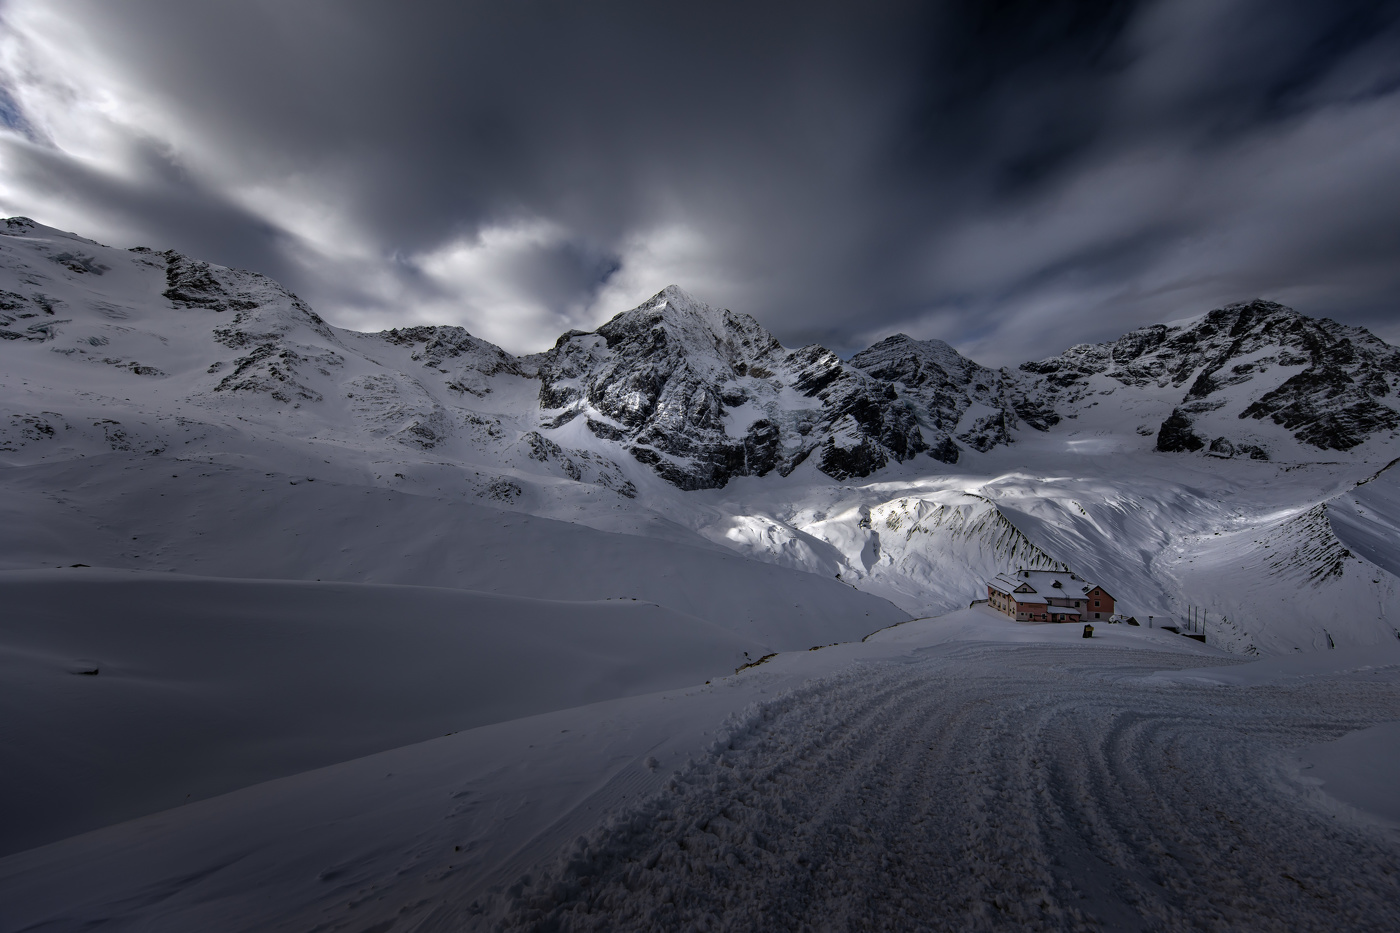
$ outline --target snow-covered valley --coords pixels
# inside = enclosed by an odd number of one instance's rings
[[[1348,781],[1331,759],[1382,775],[1400,713],[1400,353],[1367,333],[1259,301],[1232,306],[1009,370],[981,367],[940,342],[890,338],[845,362],[821,347],[785,349],[755,321],[668,289],[591,333],[570,332],[549,352],[517,358],[455,327],[414,327],[368,335],[334,327],[270,279],[169,253],[115,249],[13,217],[0,233],[0,929],[556,929],[940,927],[1080,929],[1311,928],[1342,915],[1358,930],[1393,926],[1400,813],[1382,778]],[[1075,627],[1019,625],[978,606],[997,572],[1068,569],[1106,588],[1138,626],[1105,624],[1086,642]],[[1161,630],[1196,617],[1205,645]]]

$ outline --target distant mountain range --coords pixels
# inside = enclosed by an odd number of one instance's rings
[[[991,574],[1021,567],[1070,568],[1106,585],[1129,613],[1164,615],[1206,605],[1221,627],[1212,636],[1240,651],[1324,645],[1350,631],[1361,641],[1395,637],[1400,591],[1387,545],[1400,525],[1398,481],[1382,469],[1398,455],[1400,351],[1367,332],[1257,299],[1002,370],[978,365],[944,342],[894,335],[844,361],[821,345],[786,349],[751,316],[711,307],[672,286],[590,332],[570,331],[545,352],[516,357],[456,326],[413,326],[366,334],[335,327],[272,279],[169,252],[115,249],[17,217],[0,222],[0,453],[13,519],[0,539],[0,568],[72,564],[278,578],[482,586],[480,579],[450,562],[468,543],[444,531],[440,551],[402,550],[389,575],[375,558],[388,525],[361,507],[383,492],[415,494],[442,511],[442,528],[480,526],[453,510],[493,507],[689,547],[714,548],[805,573],[830,607],[853,585],[919,615],[967,605]],[[251,521],[235,506],[216,519],[183,474],[189,463],[220,473],[235,499],[262,502],[278,487],[315,482],[318,506],[264,514],[251,552],[222,523]],[[754,626],[776,617],[800,640],[811,600],[784,598],[760,612],[721,600],[708,618]],[[636,595],[641,576],[615,576],[636,558],[605,560],[603,550],[589,571],[568,570],[590,595]],[[158,531],[124,533],[135,515],[181,509]]]
[[[1399,427],[1400,352],[1363,329],[1307,316],[1263,300],[1233,304],[1181,323],[1140,328],[1110,343],[1075,346],[1054,357],[999,371],[979,365],[941,341],[894,335],[844,361],[820,345],[787,350],[750,315],[711,308],[673,285],[590,333],[571,331],[545,353],[517,358],[455,326],[409,327],[367,336],[333,329],[301,301],[264,276],[218,267],[176,253],[131,250],[128,266],[162,276],[166,306],[208,316],[182,320],[183,329],[204,320],[201,353],[178,360],[113,358],[112,334],[73,334],[92,327],[39,290],[0,292],[0,337],[160,380],[204,374],[191,383],[192,397],[262,396],[281,405],[323,405],[328,395],[340,396],[362,419],[402,444],[430,448],[459,427],[447,409],[452,400],[489,393],[489,378],[504,372],[537,380],[541,430],[549,431],[577,421],[619,455],[626,453],[681,489],[719,488],[736,476],[787,475],[810,458],[821,472],[837,480],[868,476],[889,464],[924,456],[952,465],[965,453],[1013,444],[1022,431],[1046,432],[1102,402],[1171,403],[1164,415],[1135,426],[1139,434],[1154,436],[1156,450],[1256,458],[1300,455],[1297,447],[1346,452]],[[418,386],[384,374],[339,378],[347,357],[390,346],[409,350],[408,376],[447,376]],[[98,294],[109,263],[81,249],[92,242],[58,233],[74,247],[49,252],[50,271],[62,270]],[[102,329],[132,332],[119,305],[98,299],[93,305]],[[12,237],[57,235],[23,218],[9,218],[4,229]],[[533,446],[538,456],[558,456],[543,436]]]

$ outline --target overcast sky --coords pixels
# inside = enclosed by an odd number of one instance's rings
[[[428,3],[272,0],[196,4],[179,0],[0,0],[0,209],[120,246],[151,245],[273,275],[339,325],[368,330],[410,323],[456,323],[517,353],[542,349],[569,327],[591,328],[674,282],[709,303],[753,314],[789,347],[819,341],[845,355],[893,332],[946,339],[981,362],[1003,366],[1258,295],[1366,327],[1400,343],[1400,24],[1396,4],[1339,0],[1170,0],[1156,3],[1020,0],[901,4]]]

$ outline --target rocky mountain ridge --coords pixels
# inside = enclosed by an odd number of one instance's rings
[[[786,475],[815,453],[820,470],[836,479],[868,475],[893,460],[903,461],[929,448],[920,433],[914,406],[899,397],[887,382],[874,378],[818,345],[788,351],[750,316],[709,308],[672,285],[636,309],[617,316],[591,334],[576,332],[563,336],[539,364],[540,400],[547,427],[559,427],[581,416],[595,437],[618,443],[673,484],[689,489],[723,486],[733,475]]]
[[[1158,451],[1172,452],[1208,450],[1217,455],[1244,453],[1256,458],[1268,457],[1266,448],[1230,437],[1249,430],[1248,421],[1267,420],[1289,431],[1298,442],[1322,450],[1346,451],[1363,444],[1377,433],[1394,431],[1400,424],[1395,398],[1400,379],[1400,351],[1359,327],[1308,317],[1275,302],[1256,300],[1228,305],[1183,324],[1141,327],[1108,344],[1074,346],[1057,357],[1021,365],[1023,398],[1047,404],[1057,413],[1075,411],[1093,391],[1098,376],[1123,386],[1180,392],[1179,398],[1156,432]],[[1226,431],[1212,438],[1198,426],[1203,416],[1217,414],[1207,420]],[[1227,417],[1247,423],[1232,429]]]
[[[1143,414],[1135,433],[1154,438],[1156,451],[1264,459],[1306,451],[1349,451],[1399,429],[1400,351],[1365,331],[1259,300],[1226,306],[1185,322],[1139,328],[1110,343],[1075,346],[1054,357],[998,371],[975,363],[944,342],[894,335],[844,361],[818,344],[789,350],[750,316],[711,307],[672,286],[590,332],[571,331],[546,352],[519,358],[454,326],[413,326],[367,335],[332,327],[296,296],[264,276],[143,248],[121,251],[12,217],[0,232],[7,239],[28,241],[29,250],[0,250],[18,280],[40,285],[58,276],[82,294],[95,323],[74,324],[65,301],[38,290],[0,293],[0,343],[19,342],[158,380],[178,375],[148,355],[169,342],[161,315],[180,315],[196,341],[180,359],[183,397],[200,406],[227,406],[239,398],[275,407],[342,409],[374,436],[423,451],[452,440],[511,448],[562,476],[635,495],[621,462],[636,461],[681,490],[717,488],[740,476],[788,475],[805,463],[839,482],[924,456],[945,465],[1130,408]],[[492,393],[504,377],[536,384],[537,409],[511,430],[490,413]],[[105,283],[130,280],[138,297],[122,297]],[[14,414],[32,429],[35,413]]]
[[[992,370],[963,356],[945,342],[894,335],[844,361],[818,345],[787,351],[751,317],[711,309],[672,286],[592,333],[565,335],[540,365],[541,404],[555,427],[582,416],[596,437],[617,442],[676,486],[689,489],[722,486],[734,475],[787,474],[814,453],[817,469],[837,480],[869,475],[882,467],[923,455],[951,465],[968,449],[981,453],[1015,442],[1024,430],[1045,433],[1096,404],[1099,396],[1137,393],[1167,406],[1157,423],[1140,426],[1138,433],[1156,437],[1156,450],[1268,459],[1281,440],[1262,431],[1254,422],[1277,424],[1308,449],[1346,451],[1400,427],[1396,388],[1400,380],[1400,352],[1363,329],[1305,316],[1270,301],[1236,303],[1183,323],[1140,328],[1111,343],[1075,346],[1056,357],[1023,364],[1016,370]]]
[[[44,512],[45,565],[91,563],[71,542],[102,537],[104,566],[172,570],[187,546],[149,537],[141,521],[116,538],[100,504],[130,502],[132,478],[149,474],[149,511],[214,542],[247,524],[246,507],[277,490],[330,496],[303,514],[268,513],[269,528],[292,554],[316,554],[316,569],[360,580],[387,557],[457,579],[461,555],[405,528],[384,539],[379,517],[348,531],[369,500],[489,505],[504,529],[520,514],[587,525],[599,531],[724,549],[889,599],[914,616],[965,606],[989,575],[1022,566],[1066,566],[1106,584],[1136,612],[1161,615],[1206,603],[1233,627],[1212,634],[1242,652],[1327,645],[1318,623],[1346,607],[1367,639],[1389,622],[1400,589],[1381,567],[1396,528],[1394,481],[1352,485],[1395,457],[1396,351],[1365,332],[1261,302],[1240,304],[1007,370],[982,367],[943,342],[895,335],[845,361],[821,346],[786,348],[749,316],[709,307],[672,287],[589,333],[569,332],[546,352],[516,357],[456,326],[413,326],[366,334],[335,327],[270,278],[165,252],[114,249],[21,219],[0,224],[0,449],[11,494]],[[228,469],[240,474],[248,500],[211,511],[184,487]],[[31,566],[41,550],[29,532],[12,536],[12,566]],[[347,563],[340,534],[365,546],[363,562]],[[324,518],[315,542],[303,533]]]

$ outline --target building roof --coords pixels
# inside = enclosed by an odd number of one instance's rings
[[[1097,586],[1072,573],[1057,571],[1021,570],[1012,573],[999,573],[989,582],[989,586],[1001,592],[1014,595],[1020,602],[1038,602],[1048,598],[1059,598],[1082,599]],[[1033,592],[1015,593],[1016,588],[1028,585]]]

